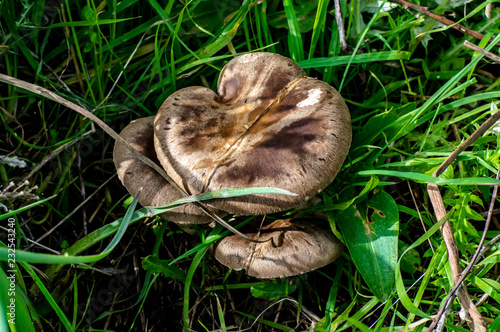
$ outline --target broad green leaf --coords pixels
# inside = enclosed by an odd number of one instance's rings
[[[185,272],[179,269],[172,265],[169,265],[170,261],[168,260],[161,260],[156,256],[151,255],[143,259],[142,265],[144,269],[153,273],[162,273],[165,277],[185,282]]]
[[[260,298],[264,298],[270,300],[276,300],[288,296],[295,291],[296,287],[296,283],[291,285],[286,283],[279,284],[271,282],[261,282],[251,287],[251,292],[254,297]]]
[[[396,204],[391,196],[383,191],[378,191],[368,200],[359,204],[350,206],[348,209],[338,212],[338,224],[355,265],[372,292],[382,301],[386,300],[393,290],[395,281],[395,273],[398,256],[398,241],[399,219],[398,210]]]

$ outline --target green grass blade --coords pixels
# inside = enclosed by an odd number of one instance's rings
[[[262,318],[258,318],[252,315],[239,311],[236,310],[235,313],[237,313],[247,318],[252,322],[254,322],[257,318],[257,321],[266,326],[277,330],[288,332],[295,332],[295,330],[282,324],[278,323],[268,320]],[[267,331],[267,328],[262,329]]]
[[[358,51],[359,48],[364,41],[365,37],[371,26],[375,21],[377,19],[378,13],[379,13],[386,2],[386,0],[383,0],[376,11],[372,16],[369,22],[364,29],[360,36],[349,61],[345,69],[343,74],[342,79],[338,88],[339,93],[341,92],[351,64]]]
[[[22,207],[13,211],[8,212],[4,214],[0,215],[0,221],[8,218],[30,209],[37,206],[42,204],[56,197],[56,195],[54,195],[35,202]]]
[[[308,59],[311,59],[313,57],[316,47],[317,43],[322,32],[324,32],[327,12],[328,8],[329,0],[319,0],[317,10],[314,23],[313,30],[309,52]]]
[[[139,19],[139,17],[135,17],[137,18],[114,19],[103,19],[96,21],[73,21],[69,22],[57,23],[51,25],[43,28],[44,29],[50,29],[66,27],[92,27],[96,25],[97,24],[102,25],[115,24],[117,23],[129,21],[135,19]]]
[[[151,211],[156,215],[167,211],[175,207],[183,204],[188,203],[207,200],[214,199],[218,199],[236,197],[248,195],[261,194],[281,194],[291,196],[297,196],[297,194],[291,192],[283,189],[270,187],[256,187],[254,188],[226,189],[223,189],[216,191],[189,196],[178,200],[172,203],[166,205],[162,207],[150,208]]]
[[[283,0],[284,6],[289,28],[288,35],[289,48],[291,57],[294,61],[298,62],[304,59],[304,53],[302,37],[300,31],[292,0]]]
[[[353,56],[338,56],[330,58],[316,58],[300,61],[298,63],[303,69],[310,68],[317,68],[335,66],[341,66],[349,64],[365,63],[374,62],[384,61],[401,60],[409,60],[411,53],[403,51],[383,51],[377,52],[358,54]]]
[[[217,198],[227,198],[255,194],[261,194],[272,193],[290,195],[296,195],[288,191],[282,189],[269,187],[259,187],[255,188],[227,189],[191,196],[182,199],[164,206],[156,208],[144,208],[133,213],[137,199],[133,199],[135,203],[130,205],[126,215],[122,219],[118,220],[111,224],[105,226],[101,229],[93,232],[85,238],[78,241],[60,256],[47,254],[33,253],[20,250],[16,252],[16,257],[18,261],[24,261],[34,263],[42,263],[65,264],[88,263],[101,259],[110,253],[118,243],[127,228],[128,224],[139,220],[147,216],[153,216],[170,210],[180,205],[191,202]],[[100,254],[85,256],[73,256],[95,244],[99,241],[113,234],[114,232],[118,232],[108,246]],[[7,260],[8,252],[7,248],[0,248],[0,260]]]
[[[368,170],[364,171],[361,171],[356,174],[364,176],[372,175],[387,176],[392,176],[407,180],[410,180],[423,183],[433,183],[439,185],[486,185],[491,186],[500,184],[500,180],[497,180],[493,178],[481,178],[475,177],[459,179],[448,179],[412,172],[407,172],[384,170]]]
[[[26,262],[20,262],[21,266],[27,271],[46,299],[54,310],[58,317],[60,321],[63,325],[66,331],[75,331],[71,323],[55,300],[45,286],[31,266]]]
[[[142,260],[142,264],[143,268],[147,271],[151,271],[153,273],[162,273],[165,277],[177,280],[184,282],[186,277],[184,271],[181,270],[171,265],[169,265],[169,261],[165,260],[161,260],[156,256],[148,256]]]
[[[190,291],[192,280],[198,266],[209,248],[209,246],[204,246],[206,247],[200,249],[194,257],[186,276],[185,288],[184,286],[183,313],[184,331],[188,331],[189,323],[189,307]]]

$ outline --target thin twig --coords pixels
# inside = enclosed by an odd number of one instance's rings
[[[484,55],[485,56],[499,63],[500,63],[500,57],[496,55],[495,54],[485,50],[482,48],[466,40],[463,44],[465,46]]]
[[[493,193],[491,197],[490,206],[484,227],[484,231],[476,251],[472,257],[469,263],[463,272],[458,280],[452,288],[449,293],[448,298],[452,298],[452,297],[456,292],[458,287],[460,287],[474,265],[481,252],[484,242],[486,239],[486,234],[490,226],[491,218],[493,210],[497,196],[498,189],[498,185],[493,187]],[[443,309],[447,309],[445,305],[437,314],[436,321],[442,313]],[[451,306],[451,301],[447,300],[447,306]],[[496,177],[497,181],[500,174],[500,169]],[[432,323],[430,329],[432,332]]]
[[[459,287],[460,287],[475,263],[480,254],[482,248],[486,238],[487,233],[491,220],[493,208],[495,204],[496,199],[498,190],[498,185],[495,185],[493,191],[492,197],[491,198],[489,211],[488,216],[486,220],[484,229],[479,245],[470,261],[468,265],[463,272],[450,291],[448,296],[445,301],[446,305],[443,306],[438,313],[435,319],[429,328],[430,331],[432,331],[434,323],[438,321],[440,317],[447,308],[451,307],[451,300]],[[498,179],[500,175],[500,169],[495,178]]]
[[[240,331],[247,331],[253,328],[253,327],[260,319],[263,314],[272,307],[284,301],[288,301],[298,308],[300,306],[301,310],[303,313],[311,322],[312,332],[313,330],[314,332],[316,323],[320,321],[321,319],[315,314],[302,305],[301,307],[299,303],[297,300],[296,300],[290,297],[284,297],[271,304],[260,313],[254,320],[252,324],[249,328]]]
[[[81,159],[80,149],[78,149],[76,157],[77,158],[77,162],[78,178],[80,182],[80,189],[82,201],[82,203],[86,201],[86,188],[85,183],[82,172],[81,165]],[[87,218],[86,207],[82,205],[82,217],[83,235],[86,236],[88,235],[87,226]]]
[[[480,215],[483,217],[487,217],[487,216],[489,212],[490,211],[486,211],[484,212],[480,212]],[[496,208],[498,209],[494,209],[492,213],[492,214],[496,214],[500,213],[500,208]]]
[[[54,254],[59,255],[61,254],[61,252],[53,249],[49,247],[43,245],[35,241],[28,238],[26,238],[26,241],[32,243],[32,245],[35,245],[48,251]],[[0,229],[6,232],[8,232],[8,229],[4,227],[0,226]]]
[[[492,126],[500,119],[500,110],[488,119],[466,140],[454,151],[450,155],[432,175],[436,177],[440,175],[458,156],[462,152],[486,132]],[[440,229],[447,248],[450,266],[454,283],[457,284],[461,277],[462,271],[459,262],[459,256],[450,222],[447,220]],[[465,287],[460,287],[457,294],[466,311],[472,319],[471,326],[474,331],[481,331],[485,325],[482,316],[474,305]],[[446,215],[446,211],[443,200],[439,192],[438,185],[430,183],[427,185],[429,194],[435,213],[436,217],[439,221]],[[435,328],[447,305],[444,305],[440,310],[437,316],[434,320],[429,329],[430,332]]]
[[[436,177],[443,173],[446,168],[456,159],[461,152],[462,152],[480,137],[491,127],[500,119],[500,111],[498,111],[488,118],[472,135],[471,135],[454,151],[453,151],[433,174]]]
[[[500,235],[498,235],[491,240],[482,248],[480,253],[480,257],[484,256],[486,252],[488,252],[492,247],[498,243],[500,243]]]
[[[476,31],[468,28],[457,23],[442,16],[429,11],[428,7],[424,7],[404,0],[389,0],[389,1],[400,5],[406,9],[410,8],[415,10],[429,17],[463,33],[471,36],[477,39],[481,40],[485,37],[483,34]],[[500,46],[500,42],[495,45]],[[492,40],[490,38],[490,43]]]
[[[97,106],[100,107],[103,103],[109,99],[113,91],[121,77],[138,50],[144,39],[147,35],[150,29],[164,22],[165,21],[158,21],[154,23],[144,32],[144,33],[136,46],[124,65],[118,76],[114,81],[113,84],[108,93],[101,103]]]

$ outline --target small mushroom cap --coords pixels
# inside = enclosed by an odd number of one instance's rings
[[[142,189],[139,199],[139,203],[144,206],[161,206],[175,201],[183,197],[172,185],[153,169],[141,161],[131,152],[125,147],[117,142],[114,148],[113,157],[118,176],[122,183],[130,194],[134,196]],[[154,131],[154,116],[133,120],[120,134],[130,145],[153,161],[159,164],[154,147],[153,139]],[[160,215],[164,218],[180,224],[197,224],[208,223],[212,220],[206,214],[192,204],[185,204]],[[218,214],[223,217],[226,213],[218,211]]]
[[[249,233],[242,232],[251,239],[262,241],[273,239],[262,243],[254,243],[236,235],[226,237],[217,244],[215,250],[215,258],[224,265],[235,270],[245,269],[248,275],[260,278],[272,278],[292,276],[308,272],[327,265],[339,257],[343,250],[343,246],[329,229],[326,221],[304,218],[278,220],[260,229],[260,234],[256,232]]]
[[[253,53],[234,58],[222,70],[218,83],[219,95],[204,87],[190,87],[174,92],[161,106],[155,119],[155,147],[158,158],[169,175],[188,192],[192,194],[230,188],[265,187],[269,186],[287,189],[299,196],[271,195],[255,195],[210,201],[216,208],[240,215],[272,213],[289,209],[314,196],[332,182],[347,155],[351,141],[350,115],[346,105],[339,93],[327,83],[311,78],[304,77],[305,73],[295,62],[282,56],[270,53]]]

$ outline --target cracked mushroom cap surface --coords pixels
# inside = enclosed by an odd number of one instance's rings
[[[169,96],[159,109],[155,119],[155,147],[159,161],[171,177],[190,194],[194,194],[228,188],[273,187],[286,189],[299,195],[293,196],[267,194],[255,195],[211,201],[212,205],[222,210],[242,215],[272,213],[289,209],[311,198],[330,184],[342,165],[351,144],[351,127],[349,110],[339,93],[325,82],[305,76],[305,72],[291,59],[272,53],[250,53],[233,58],[221,71],[218,82],[218,94],[205,87],[190,87],[182,89]]]
[[[125,147],[117,142],[114,147],[113,154],[113,158],[119,179],[132,196],[136,196],[142,186],[142,190],[139,199],[139,203],[144,206],[161,206],[175,201],[183,197],[172,185],[153,169],[144,163]],[[153,140],[154,130],[154,116],[133,120],[120,134],[130,145],[153,161],[160,165],[155,153]],[[160,215],[164,218],[180,224],[199,224],[211,222],[211,218],[205,215],[202,211],[192,204],[185,204]],[[226,213],[219,211],[217,214],[223,217]]]
[[[245,269],[248,275],[260,278],[279,278],[297,275],[317,269],[330,263],[339,257],[343,250],[343,246],[330,230],[327,221],[305,218],[293,218],[277,220],[257,231],[243,233],[251,239],[263,241],[273,240],[261,243],[254,243],[236,235],[227,236],[218,243],[215,248],[215,257],[219,262],[228,267],[236,270]]]

